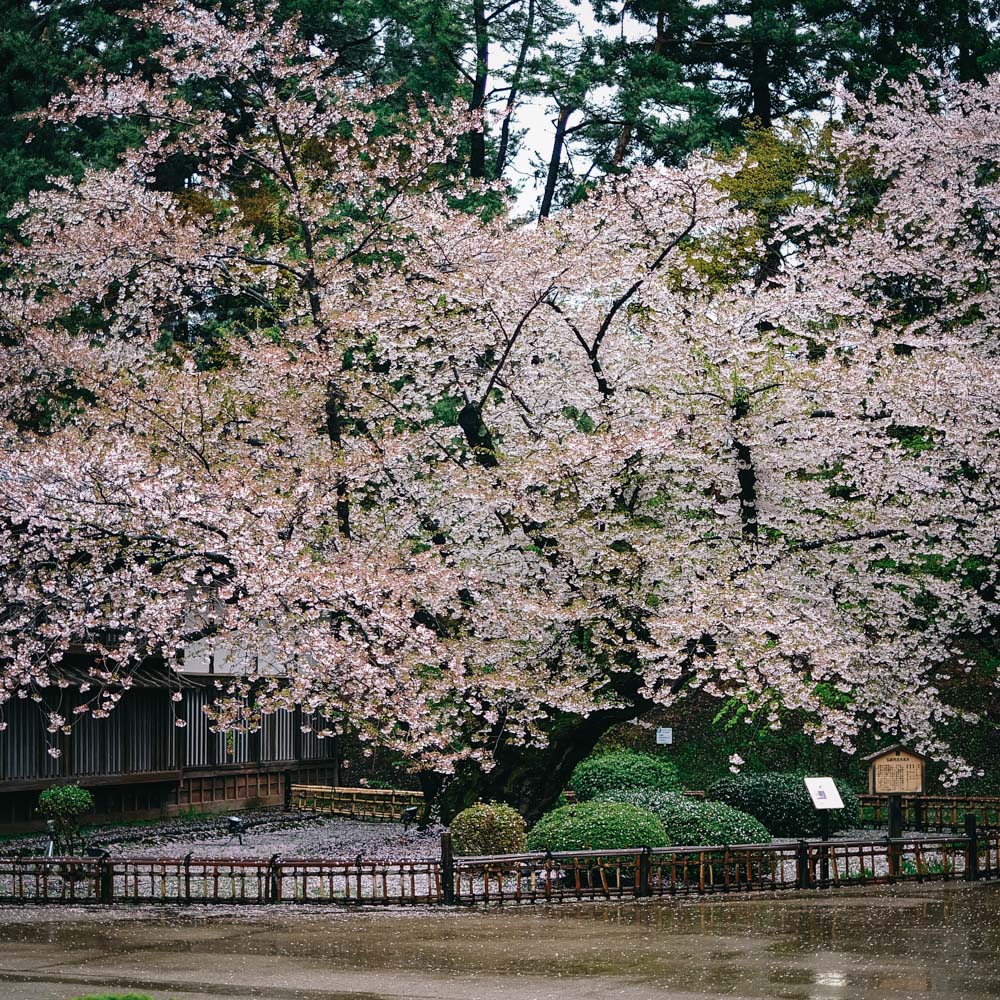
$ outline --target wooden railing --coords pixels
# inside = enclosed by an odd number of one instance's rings
[[[483,857],[450,857],[450,837],[442,838],[442,858],[387,861],[282,858],[279,854],[268,859],[170,858],[0,858],[0,902],[51,904],[144,903],[177,904],[473,904],[546,902],[592,899],[625,900],[640,897],[772,892],[781,889],[827,889],[891,882],[1000,878],[1000,833],[977,834],[972,834],[847,841],[800,841],[796,843],[537,853]]]
[[[277,875],[277,900],[307,903],[337,903],[430,904],[443,902],[441,864],[436,860],[417,860],[396,862],[357,860],[352,862],[342,861],[294,859],[280,863]]]
[[[261,904],[281,903],[428,904],[442,902],[441,866],[437,860],[380,861],[376,860],[284,859],[196,859],[190,858],[109,858],[104,860],[67,858],[32,858],[0,859],[0,902],[36,903]]]
[[[1000,830],[1000,797],[914,796],[902,796],[903,826],[910,830],[930,832],[960,831],[964,824],[964,817],[968,814],[975,815],[978,828],[982,830]],[[888,826],[888,796],[861,795],[861,824],[866,827],[884,828]]]
[[[100,860],[92,858],[0,858],[0,902],[68,903],[72,904],[105,902],[107,897],[107,865]]]
[[[648,850],[558,852],[475,858],[456,858],[453,866],[456,903],[507,903],[709,894],[735,892],[771,892],[779,889],[831,888],[892,882],[1000,877],[1000,836],[986,838],[946,837],[869,841],[806,841],[784,844],[665,848]]]
[[[402,819],[404,809],[423,806],[424,798],[422,792],[409,790],[357,788],[330,786],[316,786],[292,784],[289,807],[296,810],[351,817],[356,819],[393,821]]]

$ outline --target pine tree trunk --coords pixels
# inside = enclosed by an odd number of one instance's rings
[[[469,106],[470,111],[477,112],[484,110],[488,77],[489,39],[485,9],[485,0],[474,0],[473,13],[476,53],[476,64],[472,94]],[[469,174],[475,178],[484,178],[486,174],[486,143],[485,130],[481,127],[469,133],[470,148]]]
[[[957,40],[958,56],[958,71],[959,79],[963,82],[982,79],[979,67],[979,56],[981,52],[977,50],[975,34],[972,27],[968,1],[964,0],[958,6]]]
[[[560,107],[556,123],[556,129],[546,182],[539,214],[539,219],[547,218],[550,213],[554,197],[565,139],[568,120],[573,111],[572,107]]]
[[[528,53],[533,37],[536,6],[535,0],[529,0],[526,27],[511,80],[511,87],[508,97],[505,116],[501,128],[499,147],[496,163],[495,177],[500,178],[505,170],[510,141],[511,124]]]
[[[634,123],[626,122],[623,127],[618,139],[612,158],[612,165],[619,168],[624,161],[634,132]],[[665,13],[661,8],[657,14],[656,34],[652,49],[653,55],[657,57],[662,55],[666,42]]]
[[[749,79],[751,94],[751,114],[759,123],[761,127],[770,128],[772,124],[772,109],[770,85],[769,47],[767,35],[768,28],[764,20],[761,0],[755,0],[751,4],[751,22],[750,26],[751,44],[751,62]]]

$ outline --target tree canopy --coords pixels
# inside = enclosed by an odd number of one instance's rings
[[[503,783],[542,745],[559,752],[532,789],[539,804],[611,721],[697,690],[736,699],[777,728],[794,714],[814,737],[849,750],[868,727],[899,736],[947,763],[952,781],[969,769],[940,737],[942,723],[974,716],[947,703],[942,681],[970,667],[971,644],[992,636],[997,614],[997,198],[1000,79],[966,80],[927,67],[862,99],[841,88],[842,125],[780,134],[757,127],[748,153],[708,147],[669,167],[661,162],[610,173],[535,226],[512,222],[503,185],[476,164],[489,110],[460,88],[437,99],[347,68],[300,17],[169,3],[136,12],[131,32],[149,44],[144,67],[98,68],[49,100],[35,126],[70,149],[100,127],[124,138],[118,151],[33,190],[14,211],[0,312],[0,523],[2,700],[52,689],[57,662],[76,643],[96,656],[90,713],[107,715],[144,659],[203,641],[247,660],[215,705],[218,726],[259,726],[261,714],[299,703],[438,772],[484,765]],[[50,731],[73,725],[50,703]],[[769,189],[767,162],[789,179]]]

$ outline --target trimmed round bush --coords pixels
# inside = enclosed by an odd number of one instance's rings
[[[557,808],[542,816],[527,835],[527,846],[530,851],[617,850],[647,846],[652,847],[666,846],[666,835],[662,824],[653,812],[627,803],[587,801],[570,804]]]
[[[49,787],[39,794],[37,812],[46,820],[54,821],[56,834],[62,851],[72,852],[80,830],[80,821],[85,814],[93,811],[95,805],[92,793],[76,784]]]
[[[511,805],[496,802],[484,803],[480,802],[458,813],[450,824],[455,853],[468,856],[477,856],[519,853],[525,849],[525,820]]]
[[[706,790],[706,797],[726,804],[754,816],[777,837],[802,837],[817,836],[820,831],[819,811],[815,809],[801,775],[789,773],[774,772],[763,774],[748,773],[730,776],[717,781]],[[846,807],[841,810],[830,810],[830,832],[854,828],[859,824],[860,804],[855,792],[841,780],[835,783]]]
[[[676,767],[667,759],[651,754],[629,750],[617,750],[592,756],[579,763],[572,773],[569,785],[580,801],[586,801],[603,792],[621,788],[648,788],[666,791],[679,790],[680,784]]]
[[[617,789],[601,793],[594,801],[622,802],[653,812],[662,823],[667,838],[666,846],[687,846],[749,844],[769,843],[772,837],[763,824],[752,816],[721,802],[696,799],[676,792],[665,792],[652,789]]]

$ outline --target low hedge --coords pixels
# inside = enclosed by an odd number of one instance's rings
[[[589,800],[603,792],[621,788],[648,788],[666,791],[679,790],[680,782],[676,767],[669,760],[652,754],[628,750],[619,750],[591,756],[577,765],[570,778],[569,785],[580,801]]]
[[[746,773],[723,778],[711,785],[706,791],[707,798],[721,802],[754,816],[770,830],[773,835],[781,837],[804,837],[817,836],[820,831],[819,811],[815,809],[801,775],[792,773],[773,772],[764,774]],[[840,780],[836,784],[846,808],[839,810],[830,810],[830,831],[834,832],[857,827],[860,820],[860,802],[854,791]]]
[[[521,815],[510,805],[495,802],[485,803],[480,802],[458,813],[451,822],[450,827],[455,853],[460,855],[477,856],[520,853],[525,849],[525,822]]]
[[[689,846],[770,843],[771,835],[760,821],[748,814],[718,801],[699,800],[679,793],[658,791],[651,789],[615,789],[601,794],[595,801],[622,802],[653,812],[662,823],[667,837],[666,846]]]
[[[527,834],[527,846],[530,851],[617,850],[647,846],[652,847],[666,846],[667,840],[663,824],[652,811],[627,803],[589,801],[570,804],[557,808],[542,816]]]

